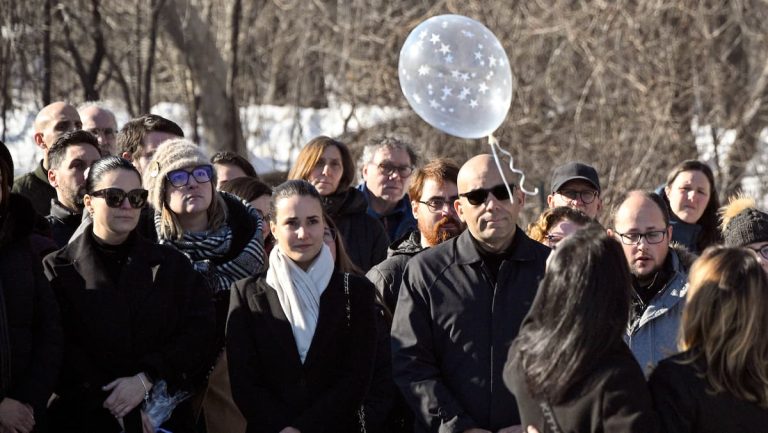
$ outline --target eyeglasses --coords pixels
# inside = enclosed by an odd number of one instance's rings
[[[667,230],[660,230],[656,231],[651,231],[644,233],[620,233],[616,232],[620,239],[623,244],[628,245],[636,245],[640,243],[643,237],[648,244],[656,244],[661,243],[667,234]]]
[[[87,131],[95,135],[114,136],[116,133],[115,129],[111,128],[92,128]]]
[[[585,204],[590,204],[595,200],[598,195],[598,191],[592,190],[587,190],[581,191],[565,189],[555,192],[571,200],[575,200],[579,199]]]
[[[328,227],[325,227],[323,237],[324,242],[329,242],[327,243],[333,242],[336,240],[337,234],[336,230],[332,228]]]
[[[765,245],[759,248],[755,248],[747,247],[749,249],[754,251],[761,256],[762,256],[763,259],[768,260],[768,245]]]
[[[380,174],[388,176],[392,176],[396,171],[401,178],[407,178],[413,173],[414,167],[409,165],[402,166],[398,166],[387,162],[383,162],[377,165]]]
[[[213,167],[210,165],[201,165],[193,168],[191,172],[184,169],[170,171],[166,176],[172,186],[179,188],[189,184],[189,178],[193,176],[197,183],[206,183],[211,181],[213,173]]]
[[[148,191],[144,189],[135,189],[128,192],[118,188],[107,188],[89,193],[90,196],[103,198],[109,208],[118,208],[122,206],[123,201],[127,198],[131,207],[136,209],[144,207],[147,201]]]
[[[430,212],[434,213],[438,213],[442,211],[447,206],[449,210],[453,209],[453,203],[459,196],[453,196],[448,198],[448,200],[441,198],[435,198],[425,201],[419,201],[417,202],[427,206]]]
[[[459,194],[460,197],[465,197],[471,205],[479,205],[485,203],[488,197],[489,193],[491,193],[499,200],[505,200],[509,199],[510,195],[509,193],[515,191],[515,184],[511,183],[509,185],[509,190],[507,189],[507,185],[503,184],[497,185],[491,188],[483,189],[483,188],[470,191],[470,192]]]

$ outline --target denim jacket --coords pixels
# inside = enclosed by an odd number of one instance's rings
[[[625,340],[644,372],[647,378],[658,363],[663,359],[678,353],[677,345],[678,333],[688,287],[687,274],[678,252],[670,247],[670,251],[674,273],[662,290],[654,296],[641,316],[630,323],[626,331]]]

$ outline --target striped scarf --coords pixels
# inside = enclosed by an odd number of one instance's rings
[[[232,243],[233,231],[228,221],[217,230],[212,232],[185,232],[181,240],[174,241],[161,239],[159,243],[171,245],[183,253],[192,261],[194,268],[206,277],[211,288],[214,293],[229,289],[235,281],[255,275],[261,271],[263,267],[265,254],[262,235],[263,221],[256,209],[246,202],[242,202],[245,206],[249,216],[254,222],[256,229],[251,238],[239,254],[227,262],[219,263],[218,260],[228,254]],[[155,224],[159,228],[160,220],[160,212],[155,212]]]

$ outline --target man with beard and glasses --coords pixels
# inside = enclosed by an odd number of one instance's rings
[[[520,418],[514,396],[503,384],[502,376],[508,350],[532,304],[551,249],[527,237],[517,224],[524,201],[523,193],[512,181],[515,175],[502,164],[503,178],[492,155],[479,155],[466,162],[459,171],[457,182],[459,199],[454,201],[454,209],[468,228],[458,236],[416,255],[406,266],[394,316],[391,337],[393,377],[416,418],[415,432],[509,433],[519,431]]]
[[[672,229],[666,204],[660,196],[652,192],[630,191],[620,203],[613,217],[613,228],[608,230],[608,234],[620,241],[633,277],[633,302],[629,324],[626,331],[625,340],[647,377],[661,360],[677,353],[678,330],[684,306],[687,289],[687,269],[692,261],[692,255],[683,247],[670,245]]]
[[[452,160],[440,158],[431,162],[418,171],[407,194],[411,199],[411,205],[418,229],[409,232],[390,245],[387,259],[372,268],[366,275],[376,286],[390,311],[394,311],[405,266],[412,257],[425,249],[436,245],[461,233],[463,226],[459,220],[454,207],[454,201],[458,199],[457,179],[459,168]]]
[[[83,209],[82,199],[84,194],[85,172],[94,162],[100,158],[100,151],[97,137],[88,131],[76,130],[61,135],[53,144],[48,151],[48,159],[50,167],[48,171],[48,180],[55,189],[57,198],[51,200],[50,214],[46,217],[51,227],[52,237],[59,248],[65,246],[81,222]]]

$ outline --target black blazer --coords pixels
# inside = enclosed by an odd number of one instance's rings
[[[584,379],[567,390],[564,401],[550,406],[555,418],[563,433],[653,433],[658,431],[658,422],[642,370],[626,345],[621,341],[615,349],[594,366],[592,372]],[[541,402],[531,396],[520,367],[516,362],[510,362],[505,366],[504,381],[515,396],[521,416],[523,426],[533,425],[542,433],[554,431],[546,428],[546,423]]]
[[[357,410],[361,404],[371,377],[375,352],[376,335],[374,317],[374,287],[369,281],[357,276],[349,276],[349,295],[345,295],[343,274],[335,273],[321,296],[319,316],[315,333],[304,363],[300,359],[291,328],[282,308],[275,290],[267,284],[264,274],[237,282],[231,291],[230,312],[227,327],[227,352],[233,397],[248,423],[247,432],[275,433],[290,425],[305,433],[357,432]]]
[[[65,432],[68,425],[80,432],[100,432],[120,431],[109,412],[100,406],[108,395],[100,388],[117,378],[146,372],[154,382],[165,379],[171,392],[192,387],[191,378],[203,376],[204,355],[211,350],[215,329],[214,311],[210,293],[203,277],[194,271],[188,259],[181,253],[169,247],[151,243],[134,233],[135,242],[116,284],[106,274],[89,225],[86,231],[62,249],[47,256],[42,263],[60,307],[65,338],[64,360],[57,390],[60,399],[51,414],[52,421]],[[63,418],[54,420],[56,412]]]

